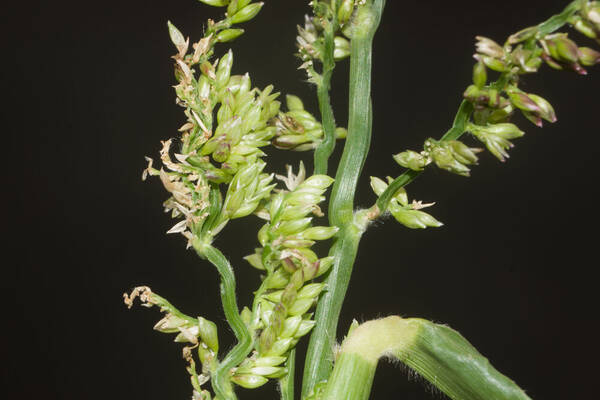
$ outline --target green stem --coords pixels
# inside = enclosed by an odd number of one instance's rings
[[[241,318],[237,304],[235,291],[236,287],[235,277],[231,265],[222,253],[214,247],[208,244],[198,243],[194,243],[194,247],[199,256],[208,259],[216,268],[221,278],[221,298],[225,316],[234,333],[238,342],[218,365],[212,376],[212,385],[215,392],[218,397],[223,400],[234,400],[237,398],[233,390],[233,386],[230,380],[230,370],[240,364],[252,350],[252,338],[246,326]]]
[[[317,87],[318,102],[322,120],[322,127],[324,134],[324,139],[315,150],[314,155],[315,174],[327,174],[328,164],[328,160],[332,153],[335,147],[335,123],[333,111],[330,101],[330,85],[331,79],[335,65],[334,56],[334,36],[337,29],[336,18],[331,22],[324,31],[324,47],[322,57],[322,62],[323,68],[321,78]]]
[[[371,132],[371,106],[370,102],[372,41],[383,11],[385,0],[373,0],[362,6],[357,10],[351,43],[350,76],[350,98],[348,134],[332,191],[329,209],[331,225],[339,227],[340,231],[330,253],[334,258],[334,264],[326,281],[328,289],[319,300],[315,316],[316,324],[309,343],[305,365],[302,390],[302,397],[308,396],[318,382],[326,380],[331,372],[333,359],[332,350],[336,338],[337,324],[343,301],[346,293],[362,232],[362,229],[354,224],[354,200],[357,183],[369,148]]]

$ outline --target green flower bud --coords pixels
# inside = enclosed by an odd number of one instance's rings
[[[316,322],[312,320],[304,319],[301,323],[297,331],[296,332],[295,337],[298,338],[303,336],[310,332],[314,326],[315,326]]]
[[[301,219],[281,222],[279,226],[274,230],[279,234],[285,236],[295,234],[304,230],[309,226],[312,220],[312,217],[307,217]]]
[[[580,55],[580,62],[585,66],[593,66],[600,63],[600,52],[590,48],[586,47],[579,47]]]
[[[480,89],[476,86],[474,85],[470,85],[465,91],[463,94],[463,97],[472,102],[474,102],[479,98],[481,93]]]
[[[342,0],[342,1],[338,9],[337,17],[339,25],[343,25],[349,21],[354,9],[354,0]]]
[[[224,43],[229,42],[234,40],[240,36],[245,32],[244,29],[225,29],[217,34],[215,40],[220,43]]]
[[[256,366],[249,370],[250,374],[264,376],[272,378],[280,377],[282,374],[286,372],[286,369],[282,367],[270,366]]]
[[[335,226],[314,226],[316,227],[311,227],[305,230],[298,235],[299,237],[310,240],[326,240],[334,236],[338,232],[339,228]]]
[[[484,87],[487,81],[487,73],[485,65],[481,60],[478,60],[473,69],[473,81],[474,85],[480,89]]]
[[[188,326],[190,325],[190,322],[186,320],[169,313],[166,316],[156,323],[153,329],[158,331],[162,333],[173,333],[180,332],[178,328]]]
[[[554,110],[552,106],[548,101],[541,97],[534,94],[528,94],[529,98],[533,100],[539,108],[540,112],[538,114],[540,117],[552,123],[558,121]]]
[[[379,178],[371,176],[370,179],[370,184],[374,192],[378,197],[387,189],[388,186],[389,185]]]
[[[574,26],[576,30],[589,38],[594,39],[598,38],[598,35],[592,24],[586,21],[579,19],[574,25]]]
[[[228,0],[230,1],[228,6],[227,9],[226,14],[229,16],[233,15],[236,12],[240,9],[243,8],[238,6],[239,1],[237,0]]]
[[[270,323],[271,316],[274,314],[268,313],[263,315],[263,321],[267,326],[261,333],[258,342],[258,349],[261,354],[266,354],[270,350],[277,339],[277,333],[273,326]]]
[[[307,142],[309,142],[312,140],[306,135],[283,135],[277,137],[273,140],[273,144],[276,148],[285,149],[293,149],[298,146]]]
[[[279,268],[273,274],[269,275],[265,279],[265,288],[270,289],[284,288],[288,283],[290,278],[290,274],[283,269]]]
[[[315,206],[311,204],[305,205],[289,206],[285,207],[285,208],[279,217],[282,220],[292,220],[302,218],[309,214],[314,210]]]
[[[483,132],[487,134],[491,134],[499,136],[506,139],[513,139],[521,137],[524,135],[524,132],[520,130],[517,126],[511,123],[500,123],[498,124],[492,124],[484,126],[478,126],[470,124],[468,128],[471,132]]]
[[[290,338],[294,336],[300,326],[302,320],[302,316],[299,315],[287,318],[284,322],[283,327],[280,333],[280,337],[285,338]]]
[[[271,347],[264,355],[267,356],[279,356],[285,353],[289,348],[292,345],[294,338],[284,338],[277,340]]]
[[[265,270],[265,268],[263,264],[262,263],[262,256],[259,254],[255,253],[244,257],[245,260],[252,266],[260,270]]]
[[[314,299],[319,296],[319,295],[325,287],[325,283],[312,283],[306,285],[299,291],[297,295],[298,299],[304,298],[309,299]]]
[[[488,57],[498,59],[504,57],[504,50],[499,44],[492,40],[488,38],[481,36],[476,36],[477,41],[476,45],[476,49],[478,53]]]
[[[245,374],[241,374],[239,375],[235,375],[231,377],[231,381],[240,386],[248,389],[252,389],[257,388],[263,385],[268,382],[268,379],[264,377],[259,375]],[[199,0],[202,1],[207,1],[205,0]]]
[[[304,298],[306,299],[297,299],[291,306],[288,311],[288,314],[292,316],[299,315],[301,315],[307,312],[314,303],[314,299],[308,299]]]
[[[334,179],[326,175],[312,175],[304,181],[299,185],[298,190],[309,188],[314,188],[323,191],[329,187],[334,181]]]
[[[417,171],[421,171],[427,164],[427,159],[422,154],[410,150],[408,150],[397,154],[393,156],[394,160],[400,165],[406,168]]]
[[[258,358],[254,361],[254,365],[258,367],[261,366],[277,366],[287,360],[287,358],[286,357],[276,356],[273,356],[269,357],[262,357]]]
[[[596,1],[589,4],[586,11],[585,17],[590,21],[596,25],[598,30],[600,30],[600,3]]]
[[[199,329],[199,333],[200,337],[205,344],[212,350],[217,354],[219,346],[218,343],[218,337],[216,324],[211,321],[205,319],[201,317],[198,317]]]
[[[238,11],[231,17],[230,22],[233,24],[237,24],[241,23],[246,22],[254,18],[259,12],[264,4],[265,3],[259,2],[261,3],[256,3],[250,4],[244,7]]]
[[[429,227],[439,227],[443,225],[443,224],[430,215],[422,211],[403,208],[404,207],[391,207],[390,211],[396,220],[405,226],[412,229],[423,229]]]
[[[249,308],[245,306],[242,310],[240,314],[241,317],[245,324],[245,325],[249,327],[252,321],[252,312]]]
[[[187,49],[188,45],[188,41],[184,37],[182,33],[169,21],[167,21],[170,38],[172,42],[176,47],[179,51],[184,53]]]
[[[509,70],[507,66],[502,60],[488,56],[481,56],[480,58],[483,63],[489,68],[494,71],[499,72],[505,72]]]
[[[299,111],[304,110],[304,106],[302,100],[298,97],[294,95],[288,95],[290,94],[286,95],[286,105],[289,111]]]
[[[476,149],[470,148],[461,142],[459,141],[447,141],[448,144],[455,158],[461,163],[467,165],[472,164],[476,164],[478,160],[477,156],[475,154]]]
[[[293,284],[288,284],[284,290],[282,291],[280,300],[282,312],[280,323],[277,325],[278,329],[277,332],[279,333],[283,325],[284,320],[284,316],[287,315],[286,312],[287,308],[293,304],[297,297],[297,291]]]
[[[470,169],[460,162],[455,158],[453,153],[446,143],[442,143],[435,146],[431,152],[431,156],[433,160],[439,168],[444,169],[450,172],[458,174],[464,176],[469,176]]]
[[[533,26],[535,27],[529,27],[522,30],[512,35],[508,38],[508,43],[513,45],[527,40],[535,37],[535,36],[539,31],[538,26]]]
[[[200,360],[202,364],[206,365],[210,365],[215,356],[214,352],[211,351],[204,343],[200,343],[198,347],[198,355]]]
[[[350,42],[346,39],[340,36],[336,36],[334,39],[334,59],[337,61],[344,59],[350,55]]]
[[[579,59],[579,51],[577,45],[573,41],[568,38],[566,34],[554,34],[546,37],[545,42],[549,51],[551,56],[557,60],[562,61],[569,63],[577,63]]]
[[[316,242],[312,240],[296,239],[287,239],[282,242],[282,246],[283,246],[287,248],[305,248],[310,247],[316,243]]]
[[[516,107],[524,111],[536,113],[540,113],[541,111],[540,107],[536,103],[535,101],[530,98],[527,94],[521,92],[517,92],[511,91],[513,92],[508,92],[508,96],[512,104]]]
[[[314,278],[318,277],[324,274],[329,271],[335,260],[333,256],[330,256],[322,258],[316,263],[317,267],[316,274],[312,277]]]

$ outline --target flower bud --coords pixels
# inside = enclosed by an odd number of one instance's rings
[[[276,341],[267,352],[264,353],[265,356],[279,356],[285,353],[289,348],[292,344],[294,338],[283,338]]]
[[[568,39],[566,34],[564,35],[556,36],[554,39],[547,40],[554,44],[558,58],[566,62],[570,63],[574,63],[578,62],[579,58],[579,50],[576,44],[572,40]]]
[[[170,38],[172,42],[176,47],[179,52],[184,54],[187,50],[188,46],[188,41],[184,37],[182,33],[169,21],[167,21]]]
[[[337,61],[344,59],[350,55],[350,42],[346,39],[340,36],[336,36],[334,39],[334,59]]]
[[[539,116],[547,121],[552,123],[557,121],[556,115],[554,110],[552,106],[548,101],[541,97],[534,94],[528,94],[529,98],[533,100],[540,109]]]
[[[423,229],[429,227],[439,227],[443,225],[443,224],[430,215],[422,211],[416,210],[407,209],[402,207],[392,207],[390,211],[396,220],[405,226],[412,229]]]
[[[482,131],[488,134],[496,135],[506,139],[513,139],[521,137],[524,135],[524,132],[520,130],[517,126],[511,123],[500,123],[498,124],[492,124],[484,126],[480,126],[470,125],[469,128],[472,132],[478,131]]]
[[[475,154],[476,149],[470,148],[461,142],[454,140],[447,142],[455,158],[461,163],[467,165],[472,164],[476,164],[478,160],[477,156]]]
[[[166,316],[156,323],[153,329],[163,333],[174,333],[179,332],[178,328],[183,326],[189,325],[189,321],[185,320],[170,313],[166,315]]]
[[[312,217],[307,217],[301,219],[281,222],[279,226],[274,230],[279,234],[285,236],[295,234],[302,231],[308,227],[312,221]]]
[[[254,375],[258,375],[273,378],[279,377],[286,372],[286,369],[282,367],[270,366],[257,366],[252,368],[251,368],[249,372]]]
[[[287,94],[289,95],[286,95],[286,103],[288,110],[293,111],[297,111],[304,110],[304,106],[302,101],[299,97],[292,95]]]
[[[324,274],[329,271],[335,260],[336,259],[332,256],[328,256],[328,257],[321,258],[318,262],[318,267],[316,273],[313,277],[314,278],[318,277]]]
[[[413,170],[417,171],[421,171],[427,164],[427,160],[422,154],[410,150],[405,151],[394,155],[393,157],[396,162],[403,167]]]
[[[312,329],[316,324],[316,322],[312,320],[306,319],[301,322],[301,323],[297,331],[296,332],[295,337],[298,338],[303,336],[310,332]]]
[[[288,272],[280,268],[273,273],[274,274],[268,275],[264,282],[266,289],[272,289],[283,288],[288,284],[290,276]]]
[[[370,184],[374,192],[378,197],[387,189],[388,186],[389,185],[379,178],[371,176],[370,179]]]
[[[254,361],[254,365],[258,367],[259,366],[277,366],[287,360],[287,358],[286,357],[276,356],[270,356],[265,357],[262,357],[258,358]]]
[[[254,18],[259,12],[264,4],[265,3],[259,2],[261,3],[256,3],[250,4],[244,7],[238,11],[231,17],[230,22],[233,24],[237,24],[241,23],[246,22]]]
[[[484,64],[489,68],[494,71],[499,72],[504,72],[508,71],[509,68],[507,66],[502,60],[488,56],[481,56],[481,59]]]
[[[508,96],[512,104],[516,107],[524,111],[536,113],[542,112],[540,108],[527,94],[521,92],[517,92],[511,91],[513,92],[508,92]]]
[[[316,242],[312,240],[296,239],[287,239],[282,242],[282,246],[286,247],[287,248],[305,248],[310,247],[316,243]]]
[[[504,57],[504,50],[499,44],[492,40],[488,38],[481,36],[476,36],[477,41],[476,48],[477,52],[485,56],[497,59]]]
[[[469,85],[463,94],[463,97],[468,100],[472,102],[475,102],[478,98],[479,97],[481,92],[479,88],[478,87],[474,85]]]
[[[537,26],[532,26],[534,27],[529,27],[522,30],[512,35],[508,38],[508,43],[513,45],[519,43],[520,43],[529,39],[535,37],[539,30]]]
[[[574,27],[576,30],[589,38],[594,39],[598,38],[598,35],[592,24],[588,22],[581,19],[579,19],[575,22]]]
[[[351,16],[354,9],[354,0],[342,0],[337,13],[338,23],[341,25],[343,25],[349,21]]]
[[[305,230],[298,235],[299,237],[310,240],[326,240],[334,236],[338,232],[339,228],[335,226],[314,226],[316,227],[311,227]]]
[[[586,47],[579,47],[580,55],[580,62],[585,66],[593,66],[600,63],[600,52],[590,48]]]
[[[280,337],[285,338],[289,338],[294,337],[302,321],[302,316],[298,315],[291,317],[287,318],[284,322],[283,327],[280,333]]]
[[[230,42],[234,40],[240,36],[245,32],[244,29],[237,29],[234,28],[230,29],[226,29],[218,33],[215,38],[216,42],[223,43]]]
[[[299,291],[297,296],[299,300],[301,298],[313,299],[317,297],[322,291],[325,287],[325,283],[313,283],[305,285],[300,291]]]
[[[297,299],[291,306],[288,310],[288,314],[292,316],[301,315],[302,315],[308,311],[310,307],[314,304],[314,299],[309,299],[305,298],[303,299]]]
[[[485,64],[480,60],[478,60],[473,69],[473,81],[474,85],[480,89],[484,87],[487,81],[487,74]]]
[[[200,337],[205,344],[212,350],[217,354],[219,346],[218,343],[218,337],[216,324],[213,322],[198,316],[199,332]]]
[[[596,2],[593,2],[593,3],[589,5],[586,11],[585,17],[591,22],[596,25],[596,29],[600,30],[600,3]]]
[[[268,382],[268,379],[264,377],[259,375],[245,374],[241,374],[239,375],[235,375],[231,377],[231,381],[244,388],[251,389],[257,388],[263,385]],[[206,1],[202,0],[200,1]]]
[[[459,175],[465,176],[469,176],[469,168],[464,165],[457,160],[454,156],[452,152],[447,146],[447,144],[443,143],[441,144],[435,145],[433,149],[430,154],[433,160],[439,168],[444,169],[450,172],[455,173]]]

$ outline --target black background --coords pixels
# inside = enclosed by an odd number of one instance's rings
[[[184,399],[192,393],[178,345],[150,328],[159,317],[157,310],[125,309],[120,294],[138,284],[147,284],[188,313],[219,321],[223,349],[232,345],[218,302],[218,278],[212,267],[187,250],[183,238],[163,234],[173,224],[160,208],[166,195],[157,179],[144,183],[140,180],[145,155],[156,157],[161,140],[175,135],[184,115],[174,102],[171,53],[165,22],[169,19],[194,40],[200,37],[205,19],[220,12],[191,0],[153,2],[132,0],[116,2],[12,2],[4,21],[3,132],[10,138],[4,166],[5,230],[9,238],[3,264],[2,285],[4,316],[2,326],[2,381],[11,398],[70,399]],[[444,228],[410,231],[388,219],[373,226],[364,236],[340,323],[340,336],[355,317],[361,321],[391,314],[421,317],[448,324],[464,334],[498,369],[513,378],[535,399],[589,398],[595,385],[598,329],[596,281],[592,278],[597,267],[597,206],[593,195],[598,181],[597,159],[600,68],[591,68],[587,78],[542,67],[542,73],[524,78],[522,87],[553,102],[560,121],[541,130],[517,118],[527,134],[511,152],[510,161],[502,165],[487,152],[468,180],[432,168],[408,188],[410,197],[438,203],[429,211],[446,224]],[[566,2],[537,0],[389,2],[374,45],[374,139],[358,193],[357,206],[370,206],[375,199],[368,186],[368,175],[397,175],[401,170],[390,156],[407,148],[418,149],[425,137],[440,137],[449,126],[470,78],[474,37],[477,33],[502,41],[509,34],[560,11]],[[234,73],[250,72],[255,85],[262,87],[272,83],[283,93],[299,94],[310,111],[317,112],[314,89],[305,84],[294,53],[295,28],[308,10],[307,1],[270,0],[256,19],[244,26],[248,32],[234,43]],[[260,275],[240,259],[257,245],[255,234],[260,222],[253,217],[231,223],[215,242],[233,262],[239,281],[239,303],[248,305]],[[443,397],[396,366],[382,362],[376,377],[372,399],[425,399]],[[347,62],[337,64],[332,95],[339,124],[347,118]],[[310,162],[310,155],[273,151],[268,159],[272,171],[282,172],[286,163]],[[273,384],[255,391],[239,390],[240,398],[276,398]],[[579,43],[590,43],[575,33]]]

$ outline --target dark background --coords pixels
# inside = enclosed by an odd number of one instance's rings
[[[188,313],[218,321],[224,350],[232,344],[218,302],[218,277],[212,267],[187,250],[183,238],[163,234],[173,224],[160,207],[166,195],[158,180],[140,181],[145,155],[156,157],[162,140],[174,136],[184,116],[174,102],[171,59],[174,52],[166,31],[167,18],[196,41],[207,17],[219,17],[219,11],[190,0],[152,2],[130,0],[117,2],[12,2],[4,21],[3,130],[9,139],[4,176],[6,246],[2,278],[3,307],[1,371],[8,398],[39,399],[185,399],[192,394],[178,344],[151,329],[160,313],[138,307],[127,311],[120,295],[137,284],[147,284]],[[433,168],[407,189],[412,198],[437,202],[430,212],[446,224],[443,228],[412,232],[387,219],[365,233],[340,324],[340,338],[354,317],[361,321],[391,314],[421,317],[448,324],[464,334],[497,368],[515,380],[535,399],[589,398],[595,385],[598,331],[596,281],[592,278],[598,265],[596,227],[599,221],[593,192],[599,179],[597,164],[600,68],[591,68],[587,78],[543,67],[541,74],[524,78],[522,87],[552,101],[560,121],[541,130],[521,119],[516,120],[529,134],[517,141],[509,162],[502,165],[486,152],[468,180]],[[401,170],[390,156],[407,148],[419,149],[425,137],[440,137],[449,126],[471,74],[474,37],[477,33],[502,41],[509,34],[560,11],[566,2],[537,0],[389,2],[374,47],[374,139],[358,194],[358,206],[370,206],[375,199],[368,186],[368,175],[398,175]],[[268,1],[259,17],[244,26],[248,32],[234,43],[234,73],[250,72],[256,86],[273,83],[282,93],[298,93],[312,112],[317,112],[314,89],[305,84],[294,53],[295,24],[302,23],[307,1]],[[257,245],[255,234],[260,222],[252,217],[231,223],[215,242],[233,262],[239,281],[239,303],[249,304],[260,275],[240,259]],[[394,365],[381,363],[371,397],[379,399],[424,399],[444,397]],[[338,121],[347,119],[346,62],[336,68],[332,95]],[[270,170],[282,172],[285,164],[310,160],[310,155],[275,151],[269,156]],[[240,398],[276,398],[273,384],[256,391],[239,390]],[[579,43],[590,43],[575,33]]]

